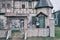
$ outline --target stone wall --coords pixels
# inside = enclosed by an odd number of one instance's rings
[[[45,28],[41,28],[37,29],[28,29],[27,31],[27,35],[25,36],[30,37],[36,36],[40,36],[44,37],[49,36],[49,29]]]
[[[54,23],[55,25],[54,20],[55,19],[50,19],[50,26],[49,24],[50,28],[50,37],[55,37],[55,28]]]
[[[0,30],[0,38],[3,38],[7,36],[7,30]]]

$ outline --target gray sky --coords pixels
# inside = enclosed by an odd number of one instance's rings
[[[53,6],[56,11],[59,10],[60,10],[60,0],[50,0],[53,5]]]

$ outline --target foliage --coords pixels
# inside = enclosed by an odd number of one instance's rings
[[[17,33],[15,32],[20,32],[20,30],[12,30],[12,34]]]

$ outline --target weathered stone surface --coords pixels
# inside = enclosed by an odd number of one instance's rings
[[[7,30],[0,30],[0,38],[3,38],[7,36]]]

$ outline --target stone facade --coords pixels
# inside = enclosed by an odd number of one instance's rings
[[[10,30],[12,29],[13,30],[14,28],[17,28],[20,29],[21,28],[24,29],[24,32],[25,32],[25,36],[27,36],[27,37],[32,37],[32,36],[45,36],[46,37],[46,36],[55,37],[55,31],[54,31],[55,29],[54,29],[54,19],[52,19],[51,15],[52,15],[52,7],[51,7],[51,4],[49,4],[48,2],[50,2],[50,1],[48,1],[46,2],[46,0],[45,1],[47,4],[43,5],[45,3],[41,0],[41,1],[17,1],[17,0],[5,0],[5,1],[2,1],[2,0],[0,1],[0,11],[1,13],[0,13],[0,19],[3,19],[4,20],[4,28],[3,29],[9,29]],[[32,17],[35,16],[38,21],[40,15],[41,16],[41,15],[44,16],[45,19],[45,27],[44,28],[36,28],[37,25],[36,24],[32,25]],[[42,5],[42,7],[39,7],[38,3],[39,4],[39,2],[43,2],[40,6]],[[37,14],[39,14],[39,16],[38,17],[36,17]],[[38,5],[38,7],[35,6]],[[47,5],[48,3],[49,5]],[[41,14],[41,12],[43,13]],[[45,16],[47,16],[46,18]],[[47,26],[49,26],[48,28]],[[36,8],[35,7],[36,7]],[[40,14],[39,13],[40,13]],[[38,19],[37,19],[38,18]],[[36,23],[36,22],[35,22]],[[40,25],[40,24],[39,25]],[[42,25],[42,24],[41,24]],[[2,29],[2,28],[1,28]],[[39,33],[38,33],[39,32]],[[35,33],[35,34],[34,34]]]

